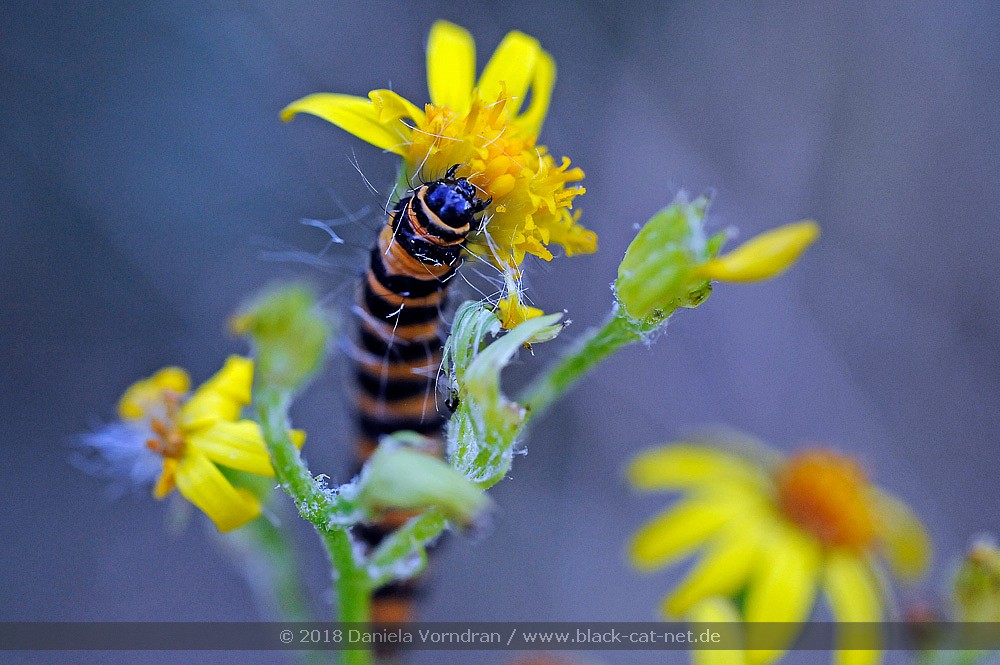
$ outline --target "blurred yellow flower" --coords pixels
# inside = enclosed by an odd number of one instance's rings
[[[763,447],[755,456],[712,445],[680,443],[642,453],[631,462],[628,473],[631,484],[639,489],[677,491],[684,495],[680,502],[643,527],[634,535],[628,550],[632,565],[643,571],[674,563],[700,550],[701,558],[685,579],[665,599],[661,610],[668,617],[686,617],[699,602],[711,597],[742,598],[742,614],[745,621],[799,624],[810,616],[818,590],[822,588],[837,622],[877,622],[883,619],[886,600],[875,555],[883,557],[897,576],[910,581],[922,575],[929,563],[930,543],[922,524],[904,504],[870,484],[856,460],[824,449],[806,449],[786,458]],[[838,651],[835,662],[851,665],[864,665],[878,661],[878,651]],[[783,651],[747,651],[748,663],[771,663]]]
[[[182,368],[167,367],[129,387],[118,403],[120,423],[88,437],[88,443],[109,457],[113,454],[122,459],[127,451],[130,468],[156,469],[153,457],[160,461],[153,492],[155,498],[164,498],[176,487],[182,495],[204,512],[222,532],[237,528],[261,514],[260,502],[249,490],[233,486],[216,465],[261,476],[274,476],[269,456],[257,423],[240,418],[241,411],[251,400],[253,361],[239,356],[230,356],[220,371],[190,394],[190,377]],[[298,447],[304,442],[304,433],[295,431],[291,437]]]
[[[483,229],[471,237],[466,248],[504,270],[518,267],[527,253],[550,261],[550,244],[560,245],[568,255],[596,251],[596,235],[579,225],[571,209],[575,198],[586,190],[577,184],[585,174],[565,157],[557,162],[537,139],[550,102],[556,71],[555,62],[534,37],[515,31],[506,35],[476,82],[474,41],[466,29],[440,20],[431,29],[427,53],[428,86],[431,102],[422,109],[390,90],[372,90],[367,98],[320,92],[295,101],[281,112],[286,122],[299,113],[313,114],[403,159],[405,175],[429,181],[441,176],[454,164],[460,165],[458,173],[493,199]]]

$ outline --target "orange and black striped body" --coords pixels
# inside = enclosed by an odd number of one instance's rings
[[[450,281],[461,263],[464,244],[476,222],[475,216],[490,203],[477,198],[474,186],[463,178],[453,178],[457,167],[452,167],[444,178],[416,188],[396,204],[371,251],[368,269],[360,289],[355,314],[357,326],[355,379],[359,466],[369,458],[382,436],[403,430],[415,431],[437,441],[440,454],[441,435],[446,415],[436,407],[435,382],[440,363],[444,336],[441,314]],[[413,585],[395,583],[376,592],[372,615],[375,621],[405,620]],[[392,513],[377,523],[357,526],[355,535],[373,547],[410,515]]]

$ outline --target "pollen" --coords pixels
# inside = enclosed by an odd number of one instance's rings
[[[569,160],[564,158],[557,164],[545,147],[537,144],[535,135],[517,123],[511,114],[506,90],[502,87],[496,100],[485,102],[475,93],[468,113],[459,113],[446,106],[425,105],[425,120],[415,126],[405,161],[416,166],[421,173],[442,173],[455,164],[460,164],[459,175],[468,179],[487,197],[492,197],[493,205],[482,233],[469,238],[468,248],[499,266],[518,266],[529,253],[549,261],[553,256],[547,246],[552,243],[562,246],[567,255],[593,252],[596,248],[596,235],[578,224],[571,211],[575,198],[586,191],[575,184],[585,177],[581,168],[571,168]]]
[[[869,498],[869,484],[864,472],[854,459],[825,450],[815,449],[800,452],[787,460],[776,475],[780,511],[791,521],[812,534],[827,547],[844,547],[860,550],[872,544],[876,535],[875,521]]]

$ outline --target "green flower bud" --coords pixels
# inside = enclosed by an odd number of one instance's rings
[[[250,336],[256,347],[256,377],[259,382],[278,388],[296,389],[320,368],[323,361],[331,327],[328,318],[318,310],[312,292],[300,285],[290,285],[266,292],[244,308],[231,319],[230,326],[234,333]]]
[[[411,433],[403,432],[385,438],[366,464],[358,482],[357,503],[372,516],[391,510],[420,510],[435,508],[448,519],[463,525],[468,525],[491,504],[482,490],[440,459],[402,444],[423,438]]]
[[[982,537],[974,542],[961,564],[955,576],[953,587],[953,599],[958,620],[965,622],[1000,622],[1000,549],[992,538]]]
[[[675,202],[652,217],[644,226],[630,245],[620,266],[614,287],[617,298],[626,315],[632,320],[642,322],[654,322],[662,320],[679,307],[695,307],[710,294],[709,280],[694,271],[699,265],[714,257],[725,236],[720,234],[712,237],[705,236],[703,222],[708,203],[708,198],[700,197],[689,203],[682,193]]]

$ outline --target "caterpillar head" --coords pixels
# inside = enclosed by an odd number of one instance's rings
[[[455,229],[473,225],[475,215],[483,211],[492,202],[492,198],[484,199],[478,198],[475,186],[465,178],[455,178],[455,174],[460,165],[456,164],[449,168],[444,177],[427,185],[428,189],[425,198],[427,205],[440,219],[445,224]]]

